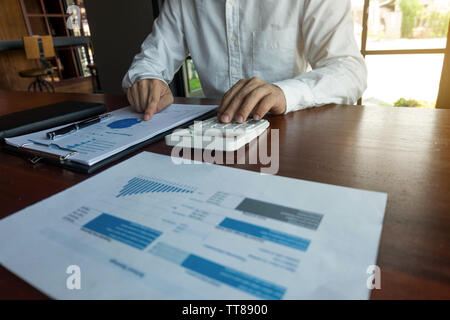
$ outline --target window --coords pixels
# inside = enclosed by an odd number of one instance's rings
[[[200,81],[199,76],[194,64],[193,60],[189,57],[185,62],[183,68],[183,75],[185,86],[186,97],[199,97],[203,96],[203,92]]]
[[[360,46],[362,53],[366,58],[369,75],[368,80],[368,88],[363,97],[363,104],[368,105],[403,106],[413,106],[434,107],[436,103],[446,44],[450,14],[450,1],[446,0],[352,0],[352,12],[355,23],[355,35]]]

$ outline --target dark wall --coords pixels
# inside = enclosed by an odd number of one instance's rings
[[[84,0],[93,42],[95,62],[98,68],[102,90],[106,93],[122,93],[121,83],[123,77],[130,65],[134,56],[139,52],[140,46],[146,37],[151,31],[154,18],[153,1],[149,0],[115,1],[107,0]]]

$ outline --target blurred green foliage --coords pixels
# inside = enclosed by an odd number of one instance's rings
[[[414,29],[416,27],[417,21],[422,9],[422,4],[421,6],[420,0],[400,0],[399,4],[402,12],[402,21],[401,32],[402,38],[412,38]]]
[[[194,91],[202,88],[201,86],[200,79],[198,78],[193,78],[189,80],[189,86],[191,91]]]
[[[412,99],[399,98],[401,99],[397,100],[394,104],[394,107],[414,107],[431,108],[435,108],[436,104],[436,101],[420,101]]]
[[[446,37],[450,19],[450,11],[440,11],[433,6],[423,7],[420,0],[397,0],[402,13],[402,17],[401,34],[402,38],[411,38],[415,37],[420,38],[431,38]],[[425,32],[423,32],[417,35],[414,35],[414,29],[418,27],[423,27]]]
[[[450,12],[441,12],[434,10],[428,10],[424,13],[424,17],[426,20],[426,26],[430,31],[430,37],[446,37],[448,30],[450,18]]]
[[[394,105],[396,107],[416,107],[420,106],[419,102],[415,100],[411,99],[408,100],[404,98],[401,98],[395,102]]]

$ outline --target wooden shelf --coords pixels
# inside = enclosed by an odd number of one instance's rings
[[[86,34],[83,27],[78,32],[68,29],[66,21],[70,15],[66,13],[67,6],[74,4],[84,8],[83,4],[83,0],[19,0],[21,6],[27,29],[29,35],[50,35],[53,37],[84,37],[90,34]],[[82,43],[75,45],[71,45],[55,48],[56,56],[52,64],[58,67],[57,78],[63,81],[69,79],[86,77],[90,76],[89,70],[86,65],[93,63],[92,58],[90,44]],[[86,15],[82,13],[82,23],[87,25]]]

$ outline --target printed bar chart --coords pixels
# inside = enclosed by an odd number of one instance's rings
[[[162,242],[158,242],[148,251],[154,255],[181,266],[191,271],[237,289],[248,293],[258,298],[276,300],[282,299],[286,291],[285,287],[279,285],[237,270],[204,258],[167,244]]]
[[[322,214],[292,208],[258,200],[249,198],[245,198],[235,209],[241,211],[250,213],[299,226],[313,230],[317,230],[322,220],[323,216]]]
[[[229,218],[225,218],[219,225],[220,227],[240,233],[250,235],[257,238],[275,243],[295,249],[302,251],[306,251],[310,244],[310,240],[305,239],[285,233],[262,227],[256,225],[241,221]]]
[[[90,154],[104,152],[115,146],[115,143],[107,140],[101,139],[92,138],[85,141],[82,141],[77,143],[66,145],[65,148],[76,150],[78,152],[82,154]]]
[[[138,224],[104,213],[83,226],[86,229],[123,243],[138,249],[143,250],[152,242],[162,234],[162,232],[147,227],[142,225]]]
[[[163,182],[150,179],[142,178],[138,177],[134,177],[125,185],[116,197],[118,198],[132,195],[152,193],[193,193],[195,190],[186,186],[180,186],[176,184],[172,184],[167,182]]]

